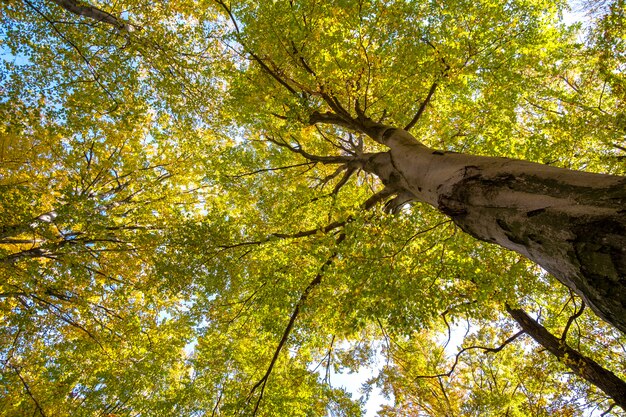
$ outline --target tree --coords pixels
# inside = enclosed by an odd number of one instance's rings
[[[452,318],[467,315],[488,327],[491,309],[531,297],[545,289],[545,277],[515,255],[475,241],[457,230],[515,251],[543,267],[579,295],[602,318],[625,332],[623,280],[626,268],[625,214],[626,182],[621,162],[620,59],[609,59],[604,45],[578,54],[573,31],[555,23],[559,5],[541,1],[406,4],[401,2],[349,1],[339,6],[314,2],[164,3],[153,9],[139,2],[118,3],[112,8],[73,1],[25,2],[25,7],[5,7],[3,40],[23,62],[7,63],[7,109],[25,108],[24,114],[7,119],[3,151],[11,157],[32,149],[30,187],[21,185],[21,166],[8,166],[6,210],[15,214],[2,228],[7,288],[2,288],[9,331],[3,337],[3,361],[13,370],[10,399],[26,392],[30,409],[45,416],[55,376],[35,382],[41,360],[16,360],[14,345],[39,355],[46,350],[36,347],[37,329],[19,327],[31,317],[57,317],[58,323],[40,325],[60,335],[50,350],[70,340],[69,329],[81,329],[94,343],[114,327],[82,307],[101,297],[94,310],[119,311],[127,300],[140,300],[125,316],[138,318],[137,329],[154,329],[179,350],[188,340],[197,344],[195,357],[179,360],[167,355],[157,364],[178,363],[174,381],[147,378],[141,388],[110,382],[120,368],[100,359],[109,382],[96,408],[109,412],[138,409],[125,393],[135,391],[177,400],[149,407],[169,414],[203,412],[324,413],[327,409],[356,414],[359,408],[341,391],[324,384],[312,370],[312,363],[354,367],[375,353],[375,339],[434,332],[444,311]],[[68,390],[99,392],[97,378],[84,375],[82,381],[67,383]],[[87,284],[98,275],[121,280],[113,286]],[[581,62],[597,56],[598,70],[586,73]],[[180,324],[180,334],[160,321],[169,316]],[[132,341],[136,353],[153,343],[141,338]],[[337,339],[364,341],[347,349]],[[161,317],[146,313],[163,302]],[[64,182],[61,173],[74,171],[78,173]],[[583,167],[603,174],[568,170]],[[63,276],[81,276],[74,284]],[[62,369],[72,369],[65,355]],[[618,334],[607,345],[619,344]],[[585,146],[596,152],[578,153]]]
[[[443,346],[451,342],[449,338],[433,337],[430,332],[423,332],[410,338],[391,338],[385,353],[392,358],[378,378],[378,383],[397,396],[394,406],[389,408],[389,415],[403,414],[422,415],[485,415],[496,411],[510,415],[586,415],[600,410],[607,416],[621,403],[625,385],[622,374],[618,377],[609,370],[617,362],[622,362],[622,351],[612,353],[616,355],[607,361],[605,355],[612,350],[606,343],[609,333],[605,329],[594,331],[588,327],[584,303],[571,295],[559,311],[540,310],[538,319],[534,319],[520,306],[505,306],[507,312],[500,316],[497,312],[487,320],[498,321],[498,326],[487,326],[468,317],[466,337],[451,357],[445,354]],[[552,302],[562,298],[548,288]],[[584,380],[595,381],[589,386],[580,383]],[[582,398],[596,398],[590,405]],[[539,319],[546,324],[551,330],[539,324]],[[607,399],[601,402],[597,400],[606,395]]]
[[[626,269],[625,239],[626,217],[623,209],[626,198],[626,181],[623,177],[576,172],[509,159],[475,156],[435,150],[424,145],[407,132],[418,123],[442,80],[466,69],[470,62],[451,61],[456,57],[443,51],[429,33],[421,41],[433,50],[440,62],[439,74],[435,73],[431,86],[413,116],[403,128],[372,119],[378,97],[369,79],[362,82],[368,86],[362,91],[358,86],[345,98],[338,96],[332,82],[318,72],[315,57],[307,56],[295,42],[307,45],[312,35],[306,32],[309,28],[295,28],[279,40],[282,45],[292,44],[293,48],[268,54],[270,58],[260,58],[255,51],[266,46],[248,46],[247,33],[239,31],[237,21],[226,4],[221,3],[232,19],[237,32],[237,37],[244,49],[269,77],[274,78],[291,96],[317,99],[317,106],[307,103],[302,118],[312,124],[328,124],[360,134],[389,149],[385,152],[364,152],[360,143],[345,150],[348,155],[335,157],[311,155],[299,143],[290,145],[288,141],[272,139],[278,145],[300,154],[309,161],[336,164],[346,173],[341,181],[347,181],[354,171],[361,170],[377,176],[385,187],[379,193],[396,197],[392,206],[420,202],[430,204],[449,216],[466,232],[479,239],[516,251],[537,263],[583,297],[595,312],[621,330],[626,331],[625,315],[621,306],[626,305],[625,293],[613,284],[623,279]],[[261,29],[264,10],[260,7],[250,13],[256,24],[244,19],[244,31]],[[369,11],[354,10],[361,20],[360,31],[368,27],[362,22]],[[366,63],[372,71],[376,64],[369,62],[366,49]],[[314,49],[313,54],[322,54]]]

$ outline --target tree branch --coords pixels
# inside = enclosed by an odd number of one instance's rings
[[[436,80],[431,86],[427,95],[420,105],[415,115],[411,121],[404,127],[404,130],[409,131],[418,122],[422,115],[426,107],[430,101],[435,92],[438,85],[438,83]]]
[[[248,48],[241,36],[241,32],[237,21],[232,13],[231,8],[226,5],[224,1],[220,0],[216,0],[216,3],[224,9],[234,26],[239,43],[243,46],[245,52],[246,52],[251,56],[253,60],[259,64],[265,72],[277,81],[281,85],[287,89],[292,95],[299,97],[298,92],[292,87],[286,81],[280,74],[273,70],[255,53]]]
[[[569,368],[573,373],[594,385],[614,400],[617,405],[626,411],[626,383],[609,370],[603,367],[592,359],[583,355],[578,351],[570,347],[551,333],[545,328],[521,309],[513,309],[507,303],[506,310],[521,327],[527,333],[538,343],[544,348],[558,358],[561,363]]]
[[[575,320],[581,316],[586,306],[584,302],[584,301],[581,300],[581,306],[579,310],[574,314],[570,316],[564,329],[560,339],[562,342],[566,342],[567,334],[571,326]]]
[[[34,402],[35,406],[41,417],[46,417],[46,415],[43,410],[41,406],[31,391],[29,386],[22,376],[19,370],[16,366],[10,365],[22,383],[23,386],[26,392],[33,402]]]
[[[93,66],[90,61],[73,41],[66,37],[46,15],[28,0],[24,0],[25,3],[50,24],[56,34],[74,49],[85,63],[94,80],[110,98],[113,103],[113,107],[108,112],[110,113],[114,111],[119,107],[119,103],[111,91],[103,84],[97,71]]]
[[[325,375],[324,380],[330,387],[330,369],[332,357],[332,353],[333,345],[335,339],[335,335],[333,335],[329,349],[327,355],[328,358],[325,370]]]
[[[83,5],[79,2],[75,0],[50,0],[64,9],[74,14],[92,19],[98,22],[102,22],[110,25],[120,30],[131,32],[137,29],[141,29],[141,27],[130,24],[122,20],[103,10],[91,5]]]
[[[355,122],[353,118],[346,118],[346,117],[332,112],[328,112],[322,113],[315,111],[310,115],[309,119],[309,123],[312,125],[319,123],[323,123],[341,126],[357,130]]]
[[[325,270],[332,264],[338,253],[336,249],[322,266],[316,276],[308,285],[302,293],[292,313],[289,321],[284,331],[281,339],[275,351],[271,361],[264,375],[252,388],[248,395],[247,403],[249,403],[254,392],[260,387],[260,393],[255,405],[252,416],[255,416],[257,412],[264,394],[265,387],[282,349],[286,343],[289,336],[302,307],[306,302],[312,290],[320,284]],[[336,240],[335,245],[337,246],[347,237],[343,232]]]
[[[293,146],[283,140],[279,140],[270,136],[266,136],[267,140],[279,146],[284,147],[295,153],[299,154],[310,161],[316,162],[320,162],[324,164],[344,164],[356,161],[358,157],[352,156],[324,156],[314,155],[307,152],[299,146]]]
[[[314,77],[317,78],[317,76],[315,72],[309,65],[304,58],[300,50],[296,47],[295,42],[291,39],[291,43],[293,50],[293,56],[298,59],[305,71]]]
[[[293,233],[273,233],[259,240],[242,242],[229,245],[219,245],[220,251],[246,246],[260,245],[268,242],[275,238],[284,239],[295,239],[305,237],[313,236],[319,233],[328,233],[333,230],[342,227],[356,219],[352,215],[341,221],[335,221],[323,227],[316,228]],[[361,205],[362,210],[366,211],[370,209],[380,202],[394,194],[395,190],[386,187],[372,196],[363,203]]]
[[[607,410],[600,414],[600,417],[603,417],[609,414],[613,409],[616,405],[615,403],[612,403]]]
[[[303,163],[286,166],[279,167],[273,168],[266,168],[235,175],[229,175],[228,177],[233,179],[240,178],[253,175],[260,173],[267,172],[271,172],[290,169],[305,166],[310,167],[315,166],[316,162],[307,161]]]
[[[448,372],[435,375],[421,375],[416,377],[415,379],[437,378],[444,377],[450,377],[458,364],[460,356],[464,353],[469,350],[475,349],[479,349],[484,351],[488,353],[496,353],[500,351],[509,344],[525,333],[525,331],[523,330],[516,333],[504,341],[500,346],[496,347],[471,346],[463,348],[456,354],[454,363]]]
[[[292,233],[273,233],[262,239],[254,241],[243,242],[231,245],[222,245],[218,247],[222,249],[231,249],[243,246],[257,245],[265,243],[270,241],[274,238],[285,239],[294,239],[311,236],[321,233],[327,233],[348,223],[352,218],[350,217],[343,221],[335,221],[323,227]]]

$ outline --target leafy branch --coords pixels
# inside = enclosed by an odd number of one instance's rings
[[[325,226],[292,233],[273,233],[261,239],[236,243],[228,245],[227,244],[217,246],[220,250],[218,253],[222,251],[245,246],[252,246],[261,245],[269,242],[275,239],[295,239],[313,236],[322,233],[327,233],[344,226],[356,219],[354,216],[350,215],[344,220],[332,222]],[[373,195],[360,206],[365,210],[369,210],[378,203],[393,195],[393,191],[386,188]]]
[[[248,395],[247,400],[249,404],[256,390],[260,388],[259,395],[254,407],[253,414],[254,417],[257,412],[264,395],[265,389],[269,378],[280,354],[287,341],[302,307],[307,301],[312,290],[321,284],[323,275],[328,267],[331,265],[338,255],[338,250],[336,249],[321,267],[318,273],[301,294],[299,299],[296,304],[280,341],[275,350],[274,354],[266,371],[262,378],[253,386]],[[335,241],[335,248],[346,238],[345,233],[341,233]]]
[[[33,394],[28,383],[26,381],[21,374],[20,370],[17,366],[10,365],[11,368],[16,374],[20,380],[27,394],[31,399],[35,405],[37,411],[41,417],[45,417],[47,416],[44,412],[40,404]]]
[[[100,78],[100,75],[89,59],[75,43],[61,32],[50,18],[32,3],[28,0],[23,1],[47,22],[49,23],[56,34],[65,42],[73,48],[85,64],[93,79],[106,94],[110,98],[113,103],[112,108],[107,112],[112,113],[119,107],[119,103],[113,94],[103,83]]]

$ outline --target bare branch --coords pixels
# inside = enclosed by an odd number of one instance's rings
[[[431,86],[427,95],[420,105],[415,115],[411,121],[404,127],[404,130],[409,131],[418,122],[422,115],[426,107],[430,101],[435,92],[438,85],[438,83],[436,80]]]
[[[279,167],[273,168],[266,168],[240,174],[228,176],[230,178],[240,178],[257,174],[265,172],[271,172],[290,169],[299,167],[306,166],[310,168],[316,165],[316,162],[307,161],[303,163],[286,166]]]
[[[122,20],[103,10],[91,5],[84,5],[75,0],[50,0],[53,2],[68,11],[74,14],[92,19],[98,22],[102,22],[111,25],[120,30],[131,32],[137,29],[141,29],[141,27],[130,24]]]
[[[504,341],[500,346],[496,347],[471,346],[463,348],[456,354],[454,362],[452,366],[448,372],[435,375],[421,375],[416,377],[415,379],[437,378],[444,377],[450,377],[458,364],[460,356],[464,353],[469,350],[478,349],[485,351],[487,353],[496,353],[500,351],[509,344],[516,340],[520,336],[526,332],[523,330],[516,333]]]
[[[319,162],[326,164],[343,164],[353,162],[357,160],[355,156],[324,156],[314,155],[307,152],[300,146],[293,146],[284,140],[279,140],[270,136],[266,136],[267,140],[279,146],[284,147],[295,153],[299,154],[310,161]]]
[[[568,331],[575,320],[581,316],[584,310],[586,305],[585,305],[584,301],[581,300],[581,306],[579,310],[576,313],[569,317],[569,318],[561,336],[561,341],[564,342],[566,341]]]

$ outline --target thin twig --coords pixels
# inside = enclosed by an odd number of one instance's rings
[[[475,349],[479,349],[484,351],[488,353],[496,353],[500,351],[509,344],[514,341],[520,336],[527,332],[521,330],[513,335],[507,339],[499,346],[494,348],[490,347],[478,346],[471,346],[463,348],[456,354],[454,363],[448,372],[435,375],[421,375],[416,377],[415,379],[435,378],[446,377],[450,377],[458,364],[460,356],[465,352],[469,350]]]
[[[569,318],[561,336],[561,341],[564,342],[566,341],[568,331],[575,320],[581,316],[584,310],[586,305],[585,305],[584,301],[581,300],[581,305],[580,309],[571,316]]]
[[[266,172],[271,172],[290,169],[305,166],[311,167],[311,165],[315,166],[316,162],[307,161],[307,162],[292,165],[273,168],[268,168],[260,169],[240,174],[233,175],[227,176],[230,178],[241,178],[246,176],[250,176],[261,173]]]
[[[428,93],[426,97],[422,102],[415,115],[413,118],[403,129],[407,131],[414,127],[421,117],[426,107],[430,101],[436,90],[438,86],[438,82],[436,80],[431,86]]]

